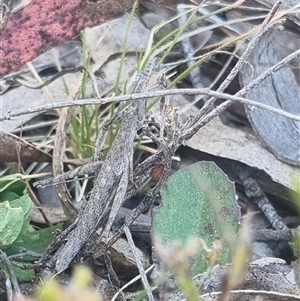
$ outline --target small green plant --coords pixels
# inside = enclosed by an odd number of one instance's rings
[[[72,155],[75,158],[83,159],[84,158],[91,158],[94,153],[94,145],[97,134],[99,130],[99,126],[98,117],[99,106],[84,106],[81,111],[81,114],[72,118],[70,129],[70,143]]]
[[[73,117],[71,122],[70,129],[70,137],[69,141],[71,148],[72,156],[79,159],[88,158],[92,157],[94,152],[94,145],[97,134],[99,130],[99,123],[98,119],[99,111],[99,106],[83,106],[78,115]],[[82,60],[82,65],[87,68],[89,68],[90,60],[91,59],[88,53],[85,36],[85,31],[83,31],[82,34],[83,55]],[[82,99],[86,98],[87,84],[88,74],[86,70],[84,70],[83,73],[80,89]]]
[[[34,277],[34,269],[22,269],[22,264],[29,263],[37,259],[29,254],[34,254],[37,256],[43,253],[53,238],[53,230],[61,228],[61,225],[40,230],[36,230],[30,225],[30,221],[33,205],[30,197],[27,192],[27,184],[23,179],[21,174],[15,174],[0,178],[0,249],[5,252],[8,256],[14,255],[14,261],[12,261],[15,274],[19,280],[26,281],[32,280]],[[3,263],[0,268],[7,269]]]

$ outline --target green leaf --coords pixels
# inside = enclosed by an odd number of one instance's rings
[[[13,270],[19,282],[29,282],[33,281],[35,277],[35,273],[34,269],[23,269],[17,266],[13,265],[12,266]],[[0,269],[4,270],[8,275],[8,270],[4,263],[0,264]]]
[[[58,229],[62,229],[62,224],[59,224],[52,227],[50,227],[31,232],[29,232],[25,235],[17,239],[6,251],[6,252],[8,256],[18,254],[20,253],[22,249],[27,249],[25,250],[30,251],[41,254],[44,252],[51,242],[53,238],[53,232]],[[28,258],[23,258],[22,260],[30,261],[34,260],[34,258],[26,257]]]
[[[198,237],[203,239],[209,248],[213,242],[217,239],[221,239],[222,247],[222,251],[220,262],[222,264],[229,262],[231,249],[234,245],[237,234],[239,221],[240,217],[239,208],[235,200],[235,191],[233,183],[229,181],[227,177],[214,163],[208,162],[200,162],[192,165],[173,174],[167,181],[167,188],[161,191],[162,200],[162,204],[154,218],[153,225],[153,233],[154,237],[161,239],[163,243],[170,243],[179,242],[183,247],[191,238]],[[199,254],[194,258],[191,270],[193,275],[206,271],[207,267],[207,263],[204,254]]]
[[[5,191],[0,193],[0,203],[5,201],[9,201],[10,202],[20,197],[18,194],[12,191],[7,191],[7,190]]]
[[[21,232],[24,221],[24,214],[22,208],[12,208],[7,200],[2,203],[0,203],[0,248],[4,250],[6,248],[12,244],[17,238]]]
[[[26,192],[27,185],[25,181],[22,180],[22,174],[15,174],[6,176],[0,178],[0,190],[1,194],[3,191],[11,191],[17,194],[20,196],[24,195]]]
[[[40,254],[44,252],[51,242],[53,238],[53,232],[58,229],[62,230],[62,224],[58,224],[58,225],[35,231],[30,232],[14,241],[12,245],[6,249],[5,253],[9,256],[17,254],[20,254],[22,250],[31,251]],[[13,269],[15,273],[18,280],[22,282],[26,282],[31,281],[35,278],[35,271],[32,269],[22,269],[21,267],[13,265]],[[16,259],[15,261],[19,262],[20,264],[24,263],[25,264],[32,261],[36,260],[36,257],[30,256],[23,256],[20,260]],[[0,268],[3,268],[3,265],[0,265]]]
[[[34,280],[35,278],[35,270],[33,269],[23,269],[20,267],[13,265],[13,269],[16,276],[19,282],[30,282]]]
[[[24,218],[23,226],[20,234],[21,236],[26,234],[28,232],[31,216],[31,215],[33,208],[33,204],[31,199],[28,194],[27,194],[23,196],[10,202],[11,207],[14,208],[22,208],[23,212]]]

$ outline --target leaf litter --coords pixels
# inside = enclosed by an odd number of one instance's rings
[[[270,199],[278,209],[284,203],[289,209],[287,214],[291,215],[292,206],[290,198],[290,192],[295,191],[297,187],[290,181],[291,177],[299,177],[299,168],[291,165],[298,165],[297,156],[291,159],[284,160],[285,155],[277,155],[276,144],[270,144],[266,147],[265,143],[261,143],[262,135],[258,138],[256,134],[259,130],[255,124],[251,123],[253,128],[229,121],[225,124],[216,118],[194,135],[192,139],[186,142],[186,146],[181,147],[178,152],[183,165],[190,161],[201,161],[208,157],[219,165],[238,186],[240,182],[229,167],[234,161],[242,162],[251,168],[261,188],[272,196]],[[114,77],[120,61],[118,57],[123,50],[122,41],[128,19],[126,15],[122,18],[113,20],[97,27],[86,30],[87,37],[86,42],[94,64],[91,68],[95,71],[98,88],[103,95],[113,91]],[[62,87],[69,87],[71,98],[77,93],[81,82],[82,74],[65,75],[43,89],[46,93],[39,90],[34,90],[24,87],[16,87],[16,83],[22,85],[23,79],[13,83],[16,88],[3,94],[4,99],[11,93],[13,101],[6,100],[1,102],[7,107],[2,108],[1,115],[5,114],[9,110],[13,111],[21,106],[24,110],[29,106],[34,106],[53,101],[65,100],[66,94]],[[127,47],[127,57],[123,66],[124,70],[121,79],[120,91],[124,90],[128,84],[127,80],[134,72],[133,68],[137,64],[137,60],[133,53],[141,51],[147,44],[149,30],[145,29],[138,19],[134,19],[134,25],[131,30]],[[35,65],[38,73],[43,77],[43,68],[56,72],[67,67],[74,58],[74,65],[78,65],[78,60],[81,49],[79,40],[73,45],[78,45],[78,51],[73,52],[67,47],[58,49],[53,61],[43,58],[41,63]],[[290,85],[296,89],[289,89],[286,93],[292,93],[290,97],[279,99],[285,104],[280,107],[289,112],[296,113],[299,103],[295,102],[289,107],[289,99],[297,94],[297,79]],[[14,130],[19,127],[23,127],[33,116],[28,116],[27,120],[23,118],[0,122],[7,132]],[[211,81],[213,71],[220,68],[217,55],[208,66],[201,66],[201,74],[206,80]],[[254,70],[258,70],[256,61],[251,61],[245,65],[239,74],[241,82],[241,88],[248,84],[243,79],[245,70],[254,66]],[[284,152],[288,150],[298,150],[297,130],[292,136],[294,140],[286,139],[288,143],[294,143],[294,148],[286,147],[282,148]],[[160,112],[154,108],[148,123],[156,125],[157,119],[153,118]],[[160,166],[159,160],[147,170],[149,179],[155,166]],[[190,107],[190,111],[186,111],[184,115],[196,114],[198,107]],[[179,104],[184,106],[188,105],[188,100],[180,95]],[[260,101],[265,101],[254,94],[248,94],[248,98]],[[280,137],[288,137],[280,133],[274,141],[280,146]],[[279,71],[278,76],[279,80],[291,79],[291,75],[282,77]],[[63,151],[57,162],[59,164],[66,159]],[[88,96],[93,97],[92,84],[90,80]],[[273,130],[271,125],[271,129],[266,127],[266,139],[271,137],[268,133]],[[218,37],[214,31],[207,44]],[[165,169],[155,180],[160,180],[168,169]],[[122,261],[120,256],[110,258],[115,262]],[[269,63],[268,68],[279,61],[282,57]],[[246,114],[256,113],[260,109],[248,110]],[[251,197],[247,196],[242,200],[248,204]],[[184,80],[179,85],[191,85],[188,81]],[[89,33],[94,30],[99,32],[94,37]],[[263,122],[262,127],[269,126],[270,122]],[[29,95],[26,101],[21,101],[24,95]],[[229,88],[238,92],[239,86]],[[273,121],[280,117],[271,114]],[[170,57],[178,55],[178,51],[170,54]],[[269,30],[276,38],[275,29]],[[261,47],[264,35],[257,45]],[[191,147],[195,152],[190,156],[191,151],[187,146]],[[183,124],[187,120],[180,116],[181,121]],[[8,88],[13,82],[7,80]],[[175,109],[178,103],[171,103]],[[121,267],[118,277],[123,273]],[[56,59],[61,62],[57,66]],[[247,15],[247,9],[242,12]],[[274,48],[275,53],[280,50]],[[128,189],[135,189],[128,185]],[[251,78],[246,75],[247,81]],[[8,107],[11,103],[14,107]],[[257,120],[263,120],[260,116]],[[284,130],[280,126],[278,130]],[[133,278],[133,274],[127,278]],[[277,47],[284,47],[284,44]],[[269,93],[269,98],[273,94]],[[31,101],[36,100],[36,104]],[[253,89],[250,93],[257,90]],[[151,136],[153,140],[159,143]]]

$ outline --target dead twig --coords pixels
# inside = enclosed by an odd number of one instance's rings
[[[280,5],[282,1],[278,1],[269,13],[263,22],[260,26],[260,28],[252,39],[249,43],[246,49],[240,58],[237,63],[223,82],[217,90],[218,93],[222,93],[229,85],[236,76],[241,69],[245,63],[248,56],[253,50],[265,32],[271,29],[274,24],[269,25],[269,23]],[[214,113],[209,116],[207,114],[211,109],[214,104],[216,97],[211,97],[196,115],[195,117],[188,121],[185,125],[187,129],[186,133],[182,136],[181,141],[187,140],[191,138],[199,129],[221,113],[223,111],[229,107],[234,102],[230,98],[217,108]]]
[[[152,204],[154,200],[160,192],[162,188],[165,184],[169,176],[171,168],[171,158],[170,153],[173,153],[172,146],[168,149],[161,150],[160,155],[163,155],[163,161],[165,165],[164,172],[162,176],[158,182],[146,195],[140,204],[134,209],[132,214],[125,222],[120,228],[109,240],[105,246],[99,241],[89,253],[92,253],[94,258],[98,258],[100,256],[112,246],[121,236],[124,232],[124,227],[129,227],[141,214],[143,212]],[[155,154],[150,161],[154,161],[154,157],[159,154]]]
[[[64,171],[63,161],[65,153],[66,145],[66,140],[67,130],[73,116],[76,110],[75,106],[70,108],[64,108],[61,113],[57,126],[54,144],[53,157],[53,172],[54,176],[61,175]],[[68,191],[65,182],[56,186],[60,201],[63,209],[69,221],[74,222],[77,216],[77,211],[70,199]]]
[[[84,175],[93,173],[99,170],[103,162],[99,161],[95,161],[97,162],[92,162],[79,167],[73,170],[68,171],[58,175],[52,178],[49,178],[37,181],[33,183],[33,187],[40,188],[44,188],[48,186],[64,183],[69,179],[73,179],[73,181],[77,180],[73,178],[75,178],[79,176],[83,176]]]
[[[57,252],[56,270],[61,271],[67,268],[73,259],[97,228],[111,204],[109,216],[103,232],[100,238],[105,240],[117,213],[124,199],[127,189],[129,178],[132,172],[133,146],[134,140],[138,130],[142,125],[146,103],[146,98],[131,104],[123,118],[121,126],[118,132],[100,171],[96,179],[88,201],[84,209],[81,210],[75,228],[68,236],[68,242]],[[136,89],[137,93],[142,93],[148,83],[153,67],[153,62],[149,62],[145,69],[139,76],[139,83]]]
[[[18,281],[14,272],[13,269],[10,259],[7,256],[5,252],[3,252],[0,248],[0,262],[2,261],[6,265],[9,275],[11,283],[13,288],[14,294],[17,294],[18,296],[22,296]],[[14,297],[16,297],[15,295]]]
[[[143,268],[141,260],[137,252],[136,253],[136,248],[130,231],[128,227],[126,225],[124,228],[124,232],[125,234],[130,247],[135,261],[138,269],[141,276],[141,278],[144,288],[145,289],[147,294],[150,301],[154,301],[155,300],[151,290],[144,268]]]
[[[0,121],[9,120],[14,117],[51,110],[59,108],[75,106],[94,105],[123,102],[130,100],[138,100],[144,98],[149,98],[176,95],[198,95],[198,94],[211,96],[216,98],[228,100],[219,106],[219,110],[223,111],[235,101],[270,111],[274,113],[291,119],[296,121],[300,121],[300,117],[282,110],[276,109],[253,100],[246,99],[240,96],[246,94],[248,90],[260,84],[263,80],[293,61],[300,56],[300,50],[297,50],[266,71],[251,83],[241,90],[234,96],[229,94],[211,90],[206,88],[202,89],[176,89],[157,91],[153,91],[145,93],[136,93],[129,95],[124,95],[115,97],[98,99],[88,99],[54,103],[38,107],[30,108],[26,110],[12,112],[8,112],[0,117]],[[211,100],[209,100],[196,116],[197,120],[211,109]]]
[[[236,173],[244,186],[247,197],[253,201],[260,209],[269,221],[272,227],[277,230],[284,230],[288,231],[289,230],[280,217],[273,206],[270,202],[258,183],[252,175],[251,176],[250,168],[245,165],[238,162],[233,162],[231,165],[233,169]]]

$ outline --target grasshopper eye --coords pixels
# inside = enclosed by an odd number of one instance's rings
[[[161,178],[163,174],[165,169],[165,165],[161,162],[159,163],[157,163],[152,170],[150,175],[153,180],[155,181],[159,181]]]

